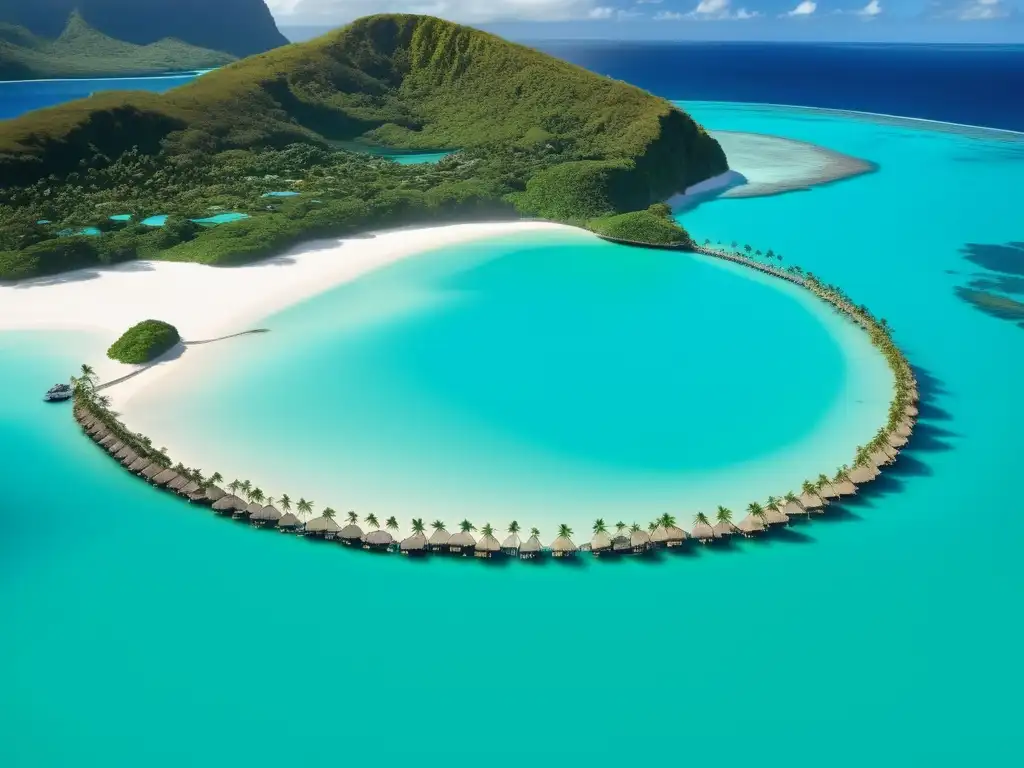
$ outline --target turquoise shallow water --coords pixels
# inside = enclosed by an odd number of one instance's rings
[[[0,765],[324,764],[351,761],[446,763],[569,759],[603,765],[644,754],[647,760],[799,766],[1015,764],[1017,692],[1024,680],[1018,649],[1024,576],[1017,564],[1024,528],[1012,472],[1024,418],[1018,394],[1024,370],[1024,333],[1014,321],[988,316],[955,291],[980,275],[998,283],[993,247],[1021,240],[1016,193],[1024,168],[1021,144],[775,109],[691,103],[688,107],[711,128],[771,133],[817,143],[879,163],[879,173],[805,193],[705,204],[685,216],[695,235],[769,247],[842,287],[889,320],[919,373],[925,399],[920,427],[897,472],[845,513],[795,528],[791,538],[648,562],[482,566],[476,563],[379,558],[252,531],[163,497],[118,472],[74,430],[65,411],[38,403],[39,394],[97,345],[91,340],[36,334],[0,334],[0,424],[6,486],[0,547],[0,592],[6,631],[0,634]],[[391,371],[395,377],[367,396],[370,413],[399,403],[410,380],[423,382],[426,424],[444,416],[438,391],[486,424],[503,396],[526,410],[541,395],[487,377],[497,392],[478,392],[479,378],[462,382],[426,354],[442,339],[500,371],[528,352],[522,339],[534,318],[550,318],[567,280],[588,281],[591,298],[612,294],[618,318],[588,317],[589,327],[636,331],[645,312],[653,342],[677,341],[676,356],[653,361],[622,338],[605,341],[625,363],[653,376],[659,396],[705,358],[708,376],[737,372],[728,350],[681,328],[668,332],[672,285],[682,282],[682,319],[695,317],[702,300],[739,313],[748,334],[722,337],[755,363],[741,376],[756,404],[763,386],[778,398],[759,408],[765,424],[777,425],[790,410],[811,430],[839,380],[835,344],[819,334],[814,365],[794,373],[808,403],[761,377],[801,320],[801,343],[815,344],[815,321],[775,295],[725,273],[637,256],[636,285],[619,285],[624,271],[608,271],[614,250],[584,255],[571,248],[557,264],[535,263],[533,281],[493,274],[530,258],[456,252],[372,277],[392,303],[376,318],[358,312],[361,287],[348,289],[355,308],[335,315],[326,296],[308,305],[308,323],[327,323],[348,366]],[[570,425],[587,427],[584,405],[632,381],[608,359],[593,386],[548,425],[523,424],[521,440],[615,470],[664,456],[645,440],[621,447],[592,432],[581,442]],[[300,345],[264,358],[236,398],[239,413],[259,389],[306,376],[307,351]],[[503,358],[459,318],[501,320],[473,302],[478,291],[502,301],[509,316]],[[600,350],[577,349],[589,336],[565,321],[565,358],[547,357],[554,374],[601,362]],[[407,410],[381,428],[400,456],[421,438]],[[298,429],[274,436],[265,448],[284,462],[315,448]],[[753,428],[731,458],[758,456],[772,442]],[[359,385],[362,370],[317,370],[343,389]],[[462,733],[476,745],[464,752],[436,746],[436,734]],[[276,415],[252,406],[246,430],[269,429]],[[307,321],[284,313],[276,333]],[[240,378],[249,348],[237,346]],[[707,297],[688,289],[707,280]],[[358,413],[335,423],[358,427]],[[652,396],[640,413],[666,401]]]

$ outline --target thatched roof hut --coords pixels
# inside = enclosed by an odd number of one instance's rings
[[[702,543],[706,543],[720,537],[720,534],[716,533],[713,527],[709,523],[698,523],[695,524],[692,530],[691,536]]]
[[[442,551],[446,549],[450,540],[451,536],[444,528],[434,530],[428,541],[428,548],[432,551]]]
[[[226,494],[224,490],[216,486],[211,485],[190,496],[190,499],[194,502],[202,504],[207,504],[211,505],[225,496]]]
[[[248,508],[250,522],[257,527],[275,527],[282,518],[281,512],[271,505],[261,506],[257,504],[251,504]]]
[[[844,496],[855,495],[857,491],[856,485],[848,479],[845,479],[833,484],[838,496]]]
[[[918,416],[919,414],[918,408],[913,405],[909,405],[904,408],[904,414],[906,417],[913,418]]]
[[[226,514],[237,512],[247,511],[248,506],[245,501],[234,495],[226,495],[212,505],[212,509],[217,512]]]
[[[521,544],[521,539],[517,534],[512,533],[502,542],[501,547],[502,551],[507,555],[515,557],[519,552]]]
[[[341,530],[339,524],[331,518],[326,518],[321,516],[315,518],[307,523],[305,527],[306,533],[327,539],[333,539]]]
[[[488,558],[494,554],[501,551],[501,546],[496,538],[492,535],[484,534],[476,545],[475,550],[475,556],[479,557]]]
[[[362,542],[364,533],[358,524],[349,523],[340,530],[337,537],[344,545],[352,546]]]
[[[593,554],[598,555],[603,552],[610,550],[612,545],[611,536],[605,531],[598,531],[593,536],[590,545],[590,549]]]
[[[167,483],[168,490],[177,491],[182,488],[190,482],[189,478],[183,475],[179,475],[177,478]]]
[[[296,515],[291,512],[286,512],[280,519],[277,526],[279,530],[286,532],[290,532],[302,527],[302,523]]]
[[[166,485],[171,481],[179,476],[173,469],[165,469],[153,478],[153,483],[158,486],[162,486]]]
[[[826,504],[824,499],[820,495],[816,494],[803,493],[798,499],[799,504],[809,512],[818,512],[822,510]]]
[[[519,549],[519,553],[520,559],[532,559],[538,556],[544,547],[537,536],[531,536],[527,541],[523,543]]]
[[[890,434],[888,438],[888,444],[895,448],[900,448],[906,445],[908,441],[907,436],[896,434]]]
[[[611,539],[612,548],[612,554],[624,554],[632,551],[631,538],[624,533],[619,533]]]
[[[912,431],[912,425],[909,420],[905,420],[896,427],[895,433],[900,436],[909,437]]]
[[[185,485],[176,491],[180,496],[189,497],[192,495],[201,491],[202,487],[198,482],[190,481]]]
[[[428,540],[424,533],[420,532],[413,534],[409,537],[401,541],[399,547],[399,551],[403,554],[421,554],[427,551]]]
[[[638,554],[647,550],[651,544],[651,536],[647,531],[641,530],[631,532],[630,537],[630,543],[633,554]]]
[[[737,526],[737,529],[745,536],[749,537],[765,531],[765,524],[757,517],[749,513]]]
[[[109,434],[98,440],[98,444],[101,446],[106,447],[111,444],[117,442],[116,436]]]
[[[876,466],[882,466],[891,463],[891,456],[885,451],[880,449],[871,453],[868,458],[870,462]]]
[[[364,549],[379,551],[387,551],[394,543],[394,539],[390,532],[383,530],[374,530],[367,533],[363,538]]]
[[[554,541],[551,548],[554,557],[564,557],[574,555],[577,551],[576,545],[566,536],[559,536]]]
[[[139,457],[127,468],[131,471],[137,473],[152,464],[152,460],[147,457]]]
[[[117,454],[121,456],[120,463],[126,468],[130,467],[133,463],[139,459],[139,457],[135,452],[128,448],[126,453],[124,449]]]
[[[805,515],[809,515],[809,510],[806,509],[797,501],[788,501],[782,508],[783,513],[790,517]]]
[[[110,443],[103,448],[111,454],[115,454],[119,451],[124,448],[126,444],[122,441],[118,440],[113,441],[115,442]]]
[[[764,522],[768,525],[781,525],[788,524],[789,520],[788,516],[779,508],[775,508],[767,506],[764,509]]]
[[[148,480],[152,480],[157,475],[161,473],[164,469],[164,467],[157,463],[153,463],[141,470],[140,474]]]
[[[876,467],[858,466],[849,472],[849,480],[856,485],[861,485],[870,482],[880,474]]]
[[[680,545],[685,541],[688,536],[685,531],[675,525],[666,527],[660,525],[651,533],[650,540],[651,544],[655,546],[675,547]]]
[[[133,449],[129,446],[124,446],[119,450],[114,455],[116,459],[121,460],[125,459],[128,455],[133,455],[137,457],[137,455]]]
[[[722,538],[730,536],[737,532],[736,526],[729,522],[718,522],[713,527],[714,532],[716,533],[718,537]]]
[[[465,555],[472,554],[476,544],[475,538],[467,531],[460,531],[451,536],[448,540],[447,544],[448,550],[454,554],[460,554]]]
[[[258,516],[262,515],[263,505],[255,503],[250,503],[245,510],[239,512],[239,516],[248,516],[251,522],[254,514]]]

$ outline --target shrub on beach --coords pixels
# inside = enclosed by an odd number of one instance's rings
[[[119,362],[131,364],[141,364],[150,362],[169,350],[180,341],[179,333],[174,326],[162,321],[149,319],[139,323],[127,330],[108,350],[108,357]]]

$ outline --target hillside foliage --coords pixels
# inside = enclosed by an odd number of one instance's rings
[[[0,278],[49,273],[81,258],[107,263],[146,256],[232,264],[259,258],[304,238],[340,234],[409,222],[524,215],[577,224],[629,211],[640,211],[728,167],[720,146],[686,114],[648,93],[476,30],[428,17],[389,15],[365,18],[322,38],[237,62],[162,95],[130,92],[104,93],[0,124],[0,187]],[[402,166],[354,148],[458,149],[439,164]],[[171,225],[221,208],[249,213],[250,219],[209,229]],[[171,214],[172,222],[157,233],[136,223],[118,227],[107,220],[113,214],[132,214],[135,223],[152,214]],[[58,230],[86,226],[114,230],[100,237],[54,238]],[[297,198],[270,201],[260,195],[283,188],[303,193]]]

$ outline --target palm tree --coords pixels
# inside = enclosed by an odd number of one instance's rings
[[[334,519],[336,515],[336,511],[329,507],[327,507],[322,511],[321,517],[328,519]]]
[[[778,511],[779,510],[780,502],[778,498],[774,496],[769,496],[766,502],[766,507],[770,509]]]
[[[290,498],[287,494],[283,494],[279,501],[281,510],[284,514],[290,512],[291,508],[291,502]]]
[[[232,494],[238,495],[237,494],[241,487],[241,483],[235,478],[228,486],[228,488]]]
[[[710,525],[710,521],[708,517],[702,512],[698,512],[694,518],[694,525]]]
[[[828,487],[833,490],[831,482],[829,478],[824,474],[819,474],[817,481],[817,487],[819,491],[827,486]]]
[[[445,530],[445,525],[442,520],[436,519],[430,526],[436,531]]]
[[[248,495],[252,487],[252,483],[248,480],[246,480],[240,484],[240,488],[243,493]]]
[[[787,492],[784,497],[784,501],[788,504],[787,505],[791,503],[799,505],[798,497],[792,492]]]
[[[639,532],[643,529],[642,528],[638,523],[634,522],[629,528],[630,532],[633,533]]]
[[[298,512],[301,516],[310,515],[312,514],[313,504],[301,497],[296,506]]]
[[[355,525],[359,522],[358,514],[351,509],[347,514],[347,519],[350,524]]]
[[[838,469],[835,475],[834,480],[835,483],[839,483],[844,481],[849,480],[849,468],[845,465]]]
[[[481,530],[482,535],[486,537],[493,537],[494,529],[489,523],[485,523]]]
[[[397,531],[399,527],[396,517],[392,516],[386,520],[385,525],[386,528],[393,531]]]
[[[273,506],[275,499],[274,497],[270,496],[268,496],[265,501],[266,506]]]
[[[223,476],[218,472],[214,472],[208,479],[205,484],[208,486],[216,485],[223,482]],[[148,440],[148,438],[145,439]]]
[[[659,526],[659,522],[657,521],[651,521],[648,525],[648,531],[653,533]]]
[[[765,512],[761,505],[754,501],[753,503],[749,504],[747,509],[748,513],[760,521],[763,526],[767,527],[765,520]]]
[[[258,504],[262,503],[265,498],[263,491],[259,488],[255,488],[247,494],[249,499],[250,503],[254,503]]]
[[[592,529],[595,534],[602,533],[606,533],[607,529],[604,520],[599,518],[594,523]]]
[[[818,491],[814,483],[810,481],[804,481],[802,485],[801,489],[803,493],[809,496],[816,496]]]
[[[569,538],[573,535],[573,531],[568,525],[564,524],[560,524],[558,530],[558,536],[561,537]]]
[[[424,534],[425,527],[422,518],[414,518],[412,521],[412,529],[415,534]]]
[[[748,244],[747,244],[743,246],[745,251],[748,255],[752,252],[752,247]]]
[[[508,533],[515,535],[519,533],[520,527],[517,521],[513,520],[510,524],[507,529]]]
[[[731,527],[733,515],[732,511],[722,506],[718,506],[716,516],[716,521],[727,525]]]
[[[463,533],[467,533],[471,531],[477,531],[476,527],[469,521],[464,519],[460,524],[460,529]]]
[[[663,527],[668,528],[672,527],[676,527],[676,519],[672,514],[664,513],[658,520],[658,524]]]
[[[620,521],[615,524],[617,534],[622,535],[627,527],[626,523]]]
[[[380,526],[378,519],[374,513],[370,513],[364,518],[364,522],[373,527],[379,530]]]
[[[532,537],[538,537],[539,539],[540,533],[539,529],[534,527],[530,529],[531,538]]]

